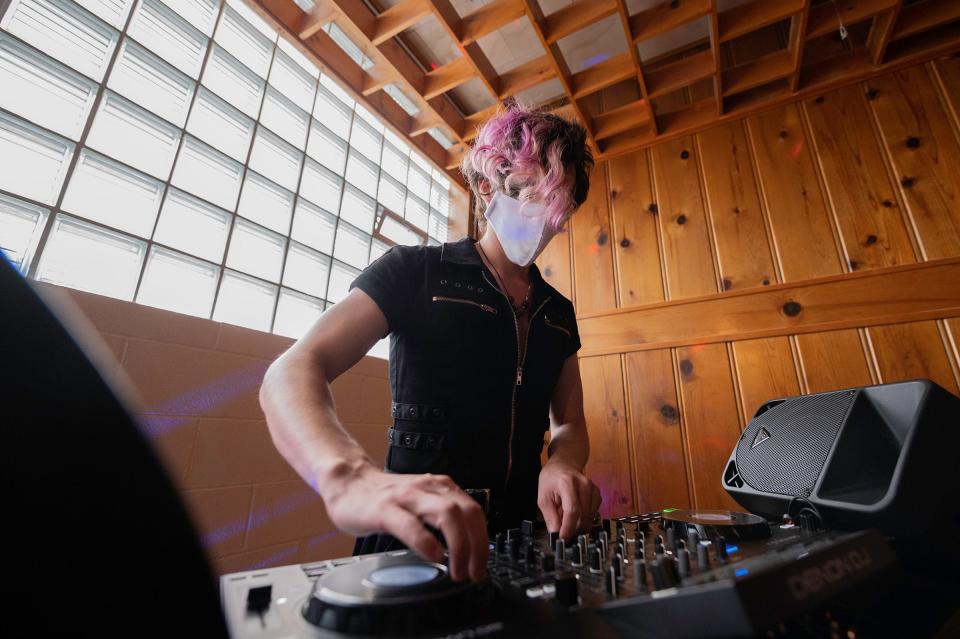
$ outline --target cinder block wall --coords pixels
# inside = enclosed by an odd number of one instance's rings
[[[297,475],[274,448],[256,395],[268,364],[293,343],[291,339],[41,283],[40,287],[71,298],[106,342],[114,356],[140,394],[142,426],[167,467],[200,532],[214,570],[218,574],[348,555],[352,550],[353,538],[337,531],[326,516],[321,499]],[[387,361],[367,356],[332,384],[340,420],[380,465],[386,454],[386,430],[391,421]]]

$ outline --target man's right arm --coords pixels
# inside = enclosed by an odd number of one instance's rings
[[[423,521],[441,530],[449,548],[451,577],[481,579],[486,567],[488,543],[482,509],[446,476],[391,474],[379,469],[338,420],[329,383],[356,363],[388,330],[387,320],[379,306],[362,290],[354,288],[346,298],[324,313],[311,330],[268,368],[259,397],[275,446],[302,478],[323,497],[329,517],[340,530],[357,535],[388,531],[425,558],[440,561],[443,548],[423,525]]]

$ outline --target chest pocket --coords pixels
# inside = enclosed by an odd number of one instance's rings
[[[502,309],[497,306],[496,293],[485,284],[466,277],[443,276],[431,282],[428,299],[429,307],[427,340],[436,346],[438,359],[462,365],[464,357],[480,354],[482,342],[489,343],[503,320]]]

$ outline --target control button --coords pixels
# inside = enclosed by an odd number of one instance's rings
[[[624,560],[622,554],[617,554],[611,566],[615,569],[616,576],[619,581],[623,581],[624,577],[623,573],[624,571]]]
[[[544,552],[540,559],[540,566],[542,571],[547,572],[551,572],[555,570],[555,558],[553,554],[549,552]]]
[[[536,546],[531,542],[526,544],[524,552],[524,560],[527,565],[533,565],[537,562],[537,557]]]
[[[716,552],[718,560],[722,563],[726,563],[728,559],[727,546],[726,541],[724,537],[719,536],[714,543],[716,547]]]
[[[710,570],[709,555],[707,546],[703,544],[697,544],[697,562],[699,571],[704,572]]]
[[[505,537],[503,533],[496,533],[495,538],[495,552],[497,555],[501,555],[505,552],[506,548],[506,541]]]
[[[566,558],[566,552],[565,543],[563,539],[558,538],[554,545],[554,549],[556,556],[560,561],[564,561]]]
[[[534,537],[534,522],[530,520],[523,520],[521,523],[521,532],[522,536],[527,537]]]
[[[509,557],[514,560],[518,560],[520,556],[520,539],[516,538],[509,539],[507,543]]]
[[[700,540],[699,535],[696,529],[692,528],[688,530],[687,539],[687,546],[689,551],[693,552],[693,549],[698,545]]]
[[[520,528],[511,528],[507,530],[507,540],[515,539],[519,539],[520,535]]]
[[[635,587],[638,588],[645,587],[647,583],[647,573],[646,564],[641,561],[635,561],[633,564],[633,578]]]
[[[690,560],[689,551],[685,548],[680,548],[677,552],[678,571],[681,578],[687,578],[690,574]]]
[[[582,551],[580,545],[574,545],[571,550],[572,557],[571,558],[571,564],[576,567],[579,567],[583,565],[583,556]]]
[[[555,596],[558,603],[567,607],[575,606],[579,604],[578,586],[578,581],[573,573],[565,573],[561,575],[558,575],[555,581]]]
[[[618,580],[615,569],[612,565],[608,570],[606,575],[605,584],[607,593],[613,598],[617,596],[618,588]]]
[[[549,542],[549,547],[552,549],[556,547],[556,543],[559,538],[559,534],[558,530],[553,532],[549,532],[548,536]]]
[[[592,547],[590,553],[590,561],[589,568],[591,572],[598,573],[602,572],[601,568],[602,562],[601,550],[597,547]]]

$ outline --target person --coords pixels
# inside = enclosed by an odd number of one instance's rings
[[[543,279],[533,262],[586,197],[593,160],[581,125],[511,102],[483,125],[460,167],[474,195],[483,234],[479,242],[469,238],[439,246],[395,246],[368,266],[351,285],[349,294],[325,313],[308,332],[268,368],[259,396],[275,446],[297,471],[322,497],[332,522],[341,530],[360,536],[354,554],[408,547],[430,560],[442,561],[443,548],[432,530],[441,532],[447,546],[452,579],[484,579],[491,534],[536,518],[538,507],[548,528],[567,539],[590,526],[601,501],[597,486],[583,474],[589,451],[577,355],[580,344],[572,303]],[[329,385],[388,333],[390,337],[389,361],[393,419],[385,470],[378,468],[339,423]],[[490,492],[487,514],[466,492],[469,488]],[[547,462],[540,467],[546,429],[551,433]]]

